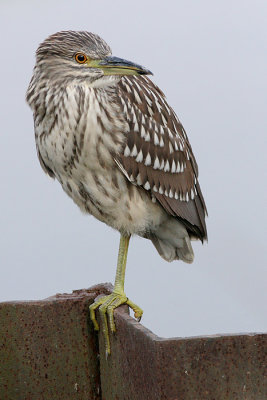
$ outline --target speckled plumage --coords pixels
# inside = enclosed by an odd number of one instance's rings
[[[184,129],[171,108],[169,107],[163,94],[147,77],[135,76],[104,75],[102,69],[88,68],[76,64],[73,57],[76,52],[84,51],[92,60],[109,56],[111,52],[105,42],[96,35],[85,32],[68,32],[55,33],[42,43],[37,51],[37,60],[32,79],[27,92],[27,100],[34,113],[35,136],[38,155],[43,169],[52,177],[56,177],[65,191],[83,211],[92,215],[124,234],[135,234],[151,239],[161,256],[167,260],[181,259],[187,262],[193,262],[193,252],[189,238],[206,239],[205,215],[206,209],[197,179],[198,174],[197,165]]]

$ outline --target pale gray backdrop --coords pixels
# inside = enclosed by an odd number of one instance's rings
[[[143,323],[157,334],[164,336],[186,336],[230,332],[266,331],[267,278],[266,237],[266,60],[266,25],[267,7],[265,1],[213,1],[106,1],[30,1],[0,0],[1,51],[0,74],[1,83],[0,104],[1,119],[0,150],[1,201],[0,214],[0,251],[1,265],[0,300],[27,299],[40,299],[60,292],[64,292],[114,280],[119,234],[88,216],[84,216],[62,190],[58,183],[45,176],[39,165],[35,151],[32,116],[24,98],[34,63],[34,53],[39,43],[50,34],[60,30],[88,30],[99,34],[111,45],[114,55],[140,63],[154,72],[153,81],[161,87],[187,130],[200,170],[200,181],[209,211],[208,226],[209,244],[195,244],[195,262],[189,266],[181,262],[167,263],[159,257],[152,245],[144,239],[134,238],[130,245],[126,282],[126,294],[144,309]]]

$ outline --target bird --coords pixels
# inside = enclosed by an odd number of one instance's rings
[[[46,174],[58,180],[64,190],[84,213],[91,215],[121,233],[114,288],[111,294],[96,300],[90,307],[90,314],[95,330],[99,330],[99,324],[96,319],[96,312],[98,308],[105,341],[106,355],[111,353],[109,330],[115,333],[114,309],[125,303],[134,311],[134,315],[139,322],[144,311],[126,296],[124,288],[127,255],[130,237],[136,235],[151,241],[162,258],[169,262],[176,260],[192,263],[194,258],[191,240],[207,241],[206,215],[207,210],[198,180],[198,167],[186,132],[174,111],[167,102],[165,95],[148,77],[153,73],[141,65],[113,56],[110,46],[96,34],[85,31],[61,31],[51,35],[40,44],[36,52],[36,61],[26,95],[26,100],[33,113],[36,148],[40,164]]]

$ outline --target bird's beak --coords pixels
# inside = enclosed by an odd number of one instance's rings
[[[88,61],[88,67],[102,69],[105,75],[153,75],[152,72],[142,66],[126,60],[116,57],[107,57],[101,60],[92,60]]]

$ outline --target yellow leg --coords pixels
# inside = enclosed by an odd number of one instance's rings
[[[114,332],[116,331],[114,320],[114,309],[118,307],[123,304],[127,304],[134,312],[135,317],[140,321],[143,313],[142,309],[135,304],[127,298],[124,292],[124,285],[126,265],[128,249],[129,244],[130,236],[125,236],[121,235],[120,242],[117,266],[114,289],[110,295],[101,297],[97,302],[93,303],[90,307],[90,316],[92,321],[94,325],[95,330],[99,330],[99,326],[96,320],[95,314],[95,310],[99,307],[100,316],[102,324],[105,341],[106,353],[110,355],[110,342],[109,338],[108,325],[109,325],[111,331]]]

